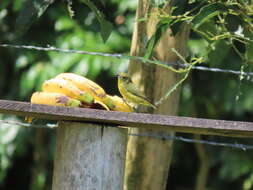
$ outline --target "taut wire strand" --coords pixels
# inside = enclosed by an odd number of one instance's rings
[[[49,123],[44,125],[42,124],[38,124],[24,123],[16,121],[6,120],[0,120],[0,124],[4,124],[11,125],[20,126],[30,128],[42,128],[53,129],[57,127],[59,126],[56,124],[49,124]]]
[[[172,140],[179,141],[187,143],[196,143],[209,145],[214,146],[226,147],[231,148],[240,149],[245,151],[247,150],[251,150],[253,149],[253,145],[242,144],[236,143],[232,143],[218,142],[206,140],[199,140],[188,138],[187,138],[180,136],[159,135],[158,134],[150,133],[134,134],[136,133],[134,133],[129,133],[128,136],[145,137],[154,138],[164,140]],[[41,128],[54,129],[58,127],[58,125],[56,124],[46,124],[44,125],[24,123],[15,121],[5,120],[0,120],[0,128],[2,123],[3,124],[14,126],[19,126],[29,128]]]
[[[160,61],[156,61],[144,58],[145,57],[132,56],[123,54],[115,53],[108,53],[96,52],[80,50],[67,49],[63,49],[50,46],[48,47],[41,47],[29,45],[22,45],[2,44],[0,42],[0,47],[11,48],[23,49],[27,49],[41,51],[54,51],[62,53],[71,53],[82,54],[98,56],[110,57],[133,60],[144,62],[151,63],[165,67],[180,66],[185,67],[189,67],[189,65],[183,64],[179,62],[175,62],[169,63]],[[202,66],[192,66],[191,69],[203,71],[215,72],[220,73],[224,73],[236,75],[241,76],[249,76],[249,77],[253,76],[253,72],[247,72],[234,70],[228,69],[213,68]]]
[[[165,140],[172,140],[181,141],[187,143],[196,143],[209,145],[214,146],[230,147],[231,148],[241,149],[245,151],[251,149],[253,149],[253,145],[249,145],[236,143],[231,143],[217,142],[206,140],[199,140],[187,138],[179,136],[173,136],[161,135],[148,133],[142,134],[131,134],[131,133],[128,135],[132,136],[143,137],[147,137],[160,139]]]

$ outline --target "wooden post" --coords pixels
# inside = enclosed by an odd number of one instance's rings
[[[100,124],[77,123],[71,122],[60,122],[59,128],[57,130],[57,143],[54,163],[53,186],[52,190],[122,190],[123,188],[124,171],[127,135],[127,129],[112,127],[106,127]]]

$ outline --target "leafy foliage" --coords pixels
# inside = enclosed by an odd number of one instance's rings
[[[115,52],[124,53],[129,51],[131,35],[133,29],[134,17],[137,1],[133,0],[90,1],[86,0],[76,1],[48,1],[1,0],[0,7],[0,43],[25,44],[103,52]],[[252,4],[246,0],[235,1],[209,0],[174,1],[169,1],[174,6],[169,13],[162,11],[158,15],[159,22],[156,32],[148,41],[146,49],[146,57],[152,57],[152,53],[164,30],[171,26],[174,36],[179,31],[182,23],[187,22],[192,25],[191,35],[188,42],[189,56],[185,61],[197,60],[192,58],[203,58],[204,62],[202,64],[206,66],[247,71],[252,71],[253,56],[252,15]],[[115,93],[116,80],[111,77],[120,71],[127,69],[127,61],[113,58],[74,54],[61,54],[54,52],[39,52],[1,48],[0,55],[0,99],[7,99],[24,100],[28,101],[32,92],[39,89],[43,81],[61,72],[74,72],[95,80],[110,92]],[[54,149],[54,131],[47,135],[41,131],[7,127],[0,124],[0,188],[7,189],[51,189],[52,161]],[[253,101],[252,78],[238,78],[223,74],[193,71],[190,78],[182,88],[180,115],[209,118],[252,121]],[[253,187],[252,158],[252,153],[219,148],[205,147],[210,159],[210,176],[208,185],[209,189],[240,189],[247,190]],[[194,186],[199,162],[194,146],[188,144],[176,143],[172,171],[169,179],[174,179],[169,182],[170,189],[186,188],[190,189]],[[163,5],[168,1],[152,0],[153,4],[162,9]],[[248,139],[228,139],[235,142],[253,143]],[[21,120],[0,115],[0,119]],[[228,140],[222,138],[212,137],[204,137],[213,140]],[[17,34],[16,27],[20,30]],[[36,121],[39,123],[48,121]],[[28,168],[34,168],[33,172]],[[102,41],[100,37],[102,32]]]
[[[26,31],[34,21],[36,21],[46,10],[49,6],[51,4],[55,1],[53,0],[34,0],[36,1],[31,0],[27,0],[17,19],[17,30],[21,32],[22,33]],[[104,41],[105,42],[106,42],[110,35],[112,31],[112,24],[108,21],[106,20],[104,15],[94,4],[94,3],[89,0],[81,0],[81,2],[85,3],[95,14],[100,24],[101,31],[101,35]],[[70,16],[72,17],[74,16],[74,12],[72,9],[72,0],[68,0],[67,2],[67,6]]]
[[[253,23],[252,18],[253,10],[251,5],[249,1],[237,2],[239,1],[202,1],[198,4],[194,0],[195,5],[193,9],[190,5],[194,2],[187,4],[182,3],[175,7],[173,7],[169,13],[165,13],[162,9],[158,16],[159,22],[158,26],[160,26],[164,23],[168,23],[168,24],[172,29],[184,22],[190,23],[192,31],[198,35],[208,43],[205,49],[209,49],[204,57],[207,58],[212,54],[214,50],[218,49],[221,44],[230,48],[234,49],[234,50],[242,60],[245,64],[246,63],[251,61],[251,56],[253,37],[252,39],[253,27]],[[158,28],[153,36],[149,40],[146,47],[147,51],[147,56],[151,54],[150,50],[154,49],[162,34]],[[247,50],[244,52],[240,52],[237,46],[244,46]],[[178,30],[179,29],[173,30],[175,36]],[[212,64],[212,60],[207,59],[206,61]],[[185,10],[184,12],[178,15],[178,12],[182,12],[182,10]],[[185,9],[190,7],[189,11]]]

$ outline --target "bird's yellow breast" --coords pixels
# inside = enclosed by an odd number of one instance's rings
[[[139,97],[128,91],[126,85],[127,85],[124,81],[120,80],[118,80],[118,87],[121,94],[125,100],[136,104],[150,105],[150,103],[141,97]]]

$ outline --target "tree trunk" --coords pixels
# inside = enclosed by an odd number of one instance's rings
[[[142,137],[130,136],[128,141],[126,167],[124,190],[162,190],[166,188],[167,179],[172,153],[172,141],[168,141],[146,137]],[[180,76],[164,68],[149,64],[149,65],[131,60],[129,67],[129,73],[131,74],[133,81],[154,102],[158,100],[179,80]],[[156,15],[159,13],[159,9],[152,6],[149,0],[140,0],[136,14],[136,21],[132,40],[131,55],[138,56],[143,56],[145,53],[145,45],[148,39],[154,34],[158,20]],[[171,30],[169,29],[164,33],[153,53],[153,58],[163,61],[170,62],[174,62],[178,59],[175,53],[171,52],[171,48],[175,48],[181,55],[186,55],[186,42],[189,32],[188,26],[184,25],[176,36],[173,36]],[[175,115],[177,114],[180,90],[178,88],[174,93],[155,110],[148,108],[141,108],[141,112],[146,112],[160,114]],[[171,131],[160,130],[130,129],[130,133],[139,134],[147,133],[169,135],[173,135]],[[162,11],[168,11],[171,7],[165,6]]]
[[[47,150],[49,137],[47,129],[37,129],[36,132],[34,141],[35,141],[33,157],[34,157],[34,161],[32,171],[32,177],[30,185],[30,190],[40,190],[45,189],[46,183],[45,184],[46,180],[47,162],[47,157],[48,155]]]
[[[195,149],[196,149],[199,160],[199,167],[195,184],[195,190],[204,190],[208,189],[206,187],[208,181],[208,177],[210,169],[210,162],[208,154],[203,144],[200,144],[196,143],[195,145]],[[195,135],[195,139],[197,140],[201,140],[201,136],[199,135]]]

